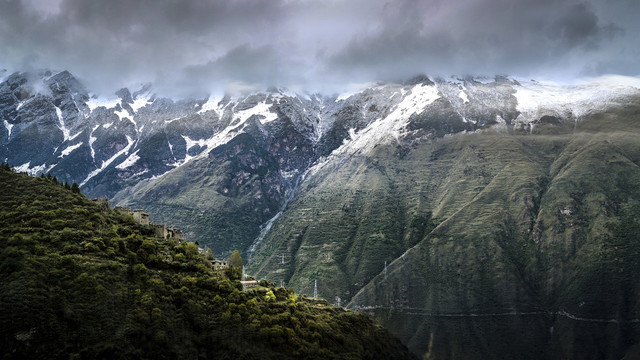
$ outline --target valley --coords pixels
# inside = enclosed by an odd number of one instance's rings
[[[416,355],[434,358],[603,358],[621,358],[640,341],[640,287],[633,279],[640,270],[640,210],[640,85],[632,79],[611,78],[570,86],[501,77],[490,79],[417,77],[402,83],[382,83],[345,95],[295,94],[282,89],[218,98],[176,100],[156,97],[148,84],[137,91],[121,90],[109,102],[88,92],[69,72],[11,75],[0,84],[0,109],[5,127],[0,127],[0,158],[31,174],[50,173],[62,181],[77,182],[89,197],[108,197],[113,204],[149,210],[153,221],[183,228],[186,238],[210,249],[222,259],[238,248],[248,260],[247,273],[311,296],[316,282],[319,296],[334,304],[363,310],[402,339]]]

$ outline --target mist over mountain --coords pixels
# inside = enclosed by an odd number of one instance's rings
[[[360,310],[398,336],[417,357],[432,359],[631,359],[640,353],[640,289],[636,280],[640,267],[640,128],[639,1],[555,0],[527,1],[495,0],[353,0],[213,0],[155,1],[0,0],[0,161],[11,164],[14,172],[50,176],[50,182],[76,184],[89,198],[106,197],[112,205],[147,210],[153,222],[181,228],[187,240],[223,259],[238,249],[251,276],[271,282],[278,294],[295,292],[321,298],[337,306]],[[22,238],[35,259],[44,254],[35,229],[54,220],[46,218],[16,223],[22,234],[0,229],[2,268],[13,269],[14,240]],[[330,344],[341,350],[347,338],[329,336],[326,328],[320,333],[305,333],[321,353]],[[36,215],[39,203],[0,210],[6,225],[27,209]],[[19,345],[31,329],[22,329],[5,341]],[[75,237],[89,236],[85,230],[62,229]],[[268,317],[250,328],[275,325]],[[281,322],[295,330],[297,322],[283,317]],[[355,353],[372,355],[371,349],[358,348]],[[285,345],[272,343],[275,355]]]
[[[242,250],[251,274],[310,295],[315,285],[320,296],[334,303],[364,309],[398,336],[417,354],[448,358],[452,352],[489,359],[504,353],[523,358],[606,358],[600,354],[622,357],[638,342],[638,289],[632,280],[638,266],[637,219],[639,154],[637,121],[640,81],[632,77],[607,76],[568,86],[507,77],[416,77],[397,83],[379,83],[335,95],[299,93],[277,88],[219,97],[172,99],[157,96],[151,83],[135,89],[124,88],[109,96],[96,96],[68,71],[4,74],[0,87],[0,108],[3,124],[0,128],[0,157],[19,170],[35,175],[49,173],[61,181],[75,182],[91,197],[108,197],[113,204],[145,209],[152,214],[152,221],[181,227],[188,239],[213,250],[214,255],[225,258],[233,249]],[[584,341],[585,336],[602,338],[599,342]],[[606,329],[597,324],[615,324]]]
[[[444,2],[439,0],[413,1],[358,0],[350,1],[279,0],[266,2],[254,0],[222,1],[185,0],[178,3],[168,0],[131,2],[121,0],[88,4],[81,0],[11,0],[0,3],[0,47],[4,50],[0,68],[8,68],[10,72],[51,68],[70,71],[97,94],[109,94],[116,89],[152,81],[161,97],[201,96],[206,93],[221,93],[232,87],[264,88],[272,86],[326,93],[343,91],[346,84],[360,84],[373,81],[397,82],[419,73],[443,76],[454,74],[508,75],[539,79],[543,78],[566,81],[605,74],[640,75],[636,60],[640,54],[636,42],[640,29],[637,21],[640,5],[633,1],[551,0],[515,3],[508,0],[491,0]]]

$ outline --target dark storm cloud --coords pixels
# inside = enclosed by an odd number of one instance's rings
[[[601,21],[588,3],[571,3],[567,1],[528,1],[494,0],[490,1],[427,2],[400,1],[387,4],[382,25],[377,33],[352,40],[350,44],[331,58],[330,65],[348,72],[361,72],[364,78],[374,76],[385,78],[410,75],[416,68],[428,73],[452,74],[469,73],[540,73],[548,69],[570,71],[576,75],[585,70],[586,63],[576,63],[575,55],[585,55],[587,63],[591,55],[609,51],[605,43],[626,32],[617,24]]]
[[[640,26],[635,18],[640,12],[640,2],[621,0],[582,1],[562,0],[517,1],[513,0],[244,0],[216,1],[194,0],[0,0],[0,67],[19,69],[46,67],[69,70],[87,82],[91,89],[104,92],[138,82],[153,81],[166,94],[181,95],[212,91],[235,84],[265,86],[272,85],[330,91],[348,83],[405,78],[418,73],[439,74],[496,74],[570,76],[597,75],[603,73],[639,74],[637,37],[640,33]]]

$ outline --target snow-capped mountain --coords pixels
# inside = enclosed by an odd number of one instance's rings
[[[147,209],[152,221],[182,227],[188,239],[210,247],[219,258],[238,248],[251,256],[247,268],[254,276],[290,286],[306,294],[316,279],[320,296],[367,310],[400,336],[417,353],[466,351],[470,354],[521,354],[521,349],[558,343],[596,353],[609,350],[608,345],[592,344],[603,332],[587,321],[610,324],[636,324],[639,304],[628,299],[638,299],[636,242],[640,181],[639,125],[640,79],[608,76],[571,85],[501,77],[430,78],[422,75],[404,83],[371,84],[342,95],[298,94],[279,88],[242,95],[179,100],[159,97],[148,83],[133,91],[124,88],[109,96],[94,95],[68,72],[44,72],[0,74],[0,159],[30,174],[50,173],[62,181],[77,182],[90,197],[106,196],[115,204]],[[608,341],[615,344],[627,331],[617,326]],[[467,329],[477,327],[484,336],[470,338]],[[506,340],[488,347],[496,338]],[[542,339],[531,346],[530,339]]]
[[[574,126],[584,114],[623,102],[629,96],[639,93],[640,81],[632,78],[602,78],[572,86],[565,86],[499,77],[488,79],[468,77],[464,78],[432,79],[423,75],[403,84],[378,84],[344,95],[294,94],[281,89],[272,89],[243,96],[176,100],[156,96],[150,83],[133,92],[124,88],[107,97],[92,95],[70,72],[45,72],[4,74],[0,87],[0,112],[3,124],[0,128],[0,158],[31,174],[50,173],[64,181],[77,182],[89,196],[113,197],[122,192],[118,199],[126,198],[127,190],[143,181],[154,181],[194,160],[210,157],[213,150],[228,143],[240,134],[249,134],[277,163],[281,187],[308,169],[315,171],[331,160],[371,152],[378,144],[393,142],[403,144],[465,132],[503,129],[509,133],[536,133],[538,124],[552,122]],[[274,202],[283,202],[284,190],[280,188]]]

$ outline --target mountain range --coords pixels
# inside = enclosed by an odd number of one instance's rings
[[[155,221],[181,227],[189,240],[211,248],[218,257],[237,249],[243,252],[251,274],[311,294],[316,283],[319,295],[336,304],[364,310],[403,339],[414,353],[433,358],[622,358],[640,347],[640,287],[633,279],[640,269],[640,210],[640,81],[630,77],[603,77],[568,86],[500,76],[494,78],[418,76],[405,82],[366,84],[347,94],[301,94],[274,88],[246,94],[176,100],[157,96],[149,83],[133,91],[125,88],[108,97],[91,94],[69,71],[6,74],[0,85],[0,158],[32,176],[48,172],[62,181],[76,182],[89,197],[107,197],[115,204],[146,209]]]

